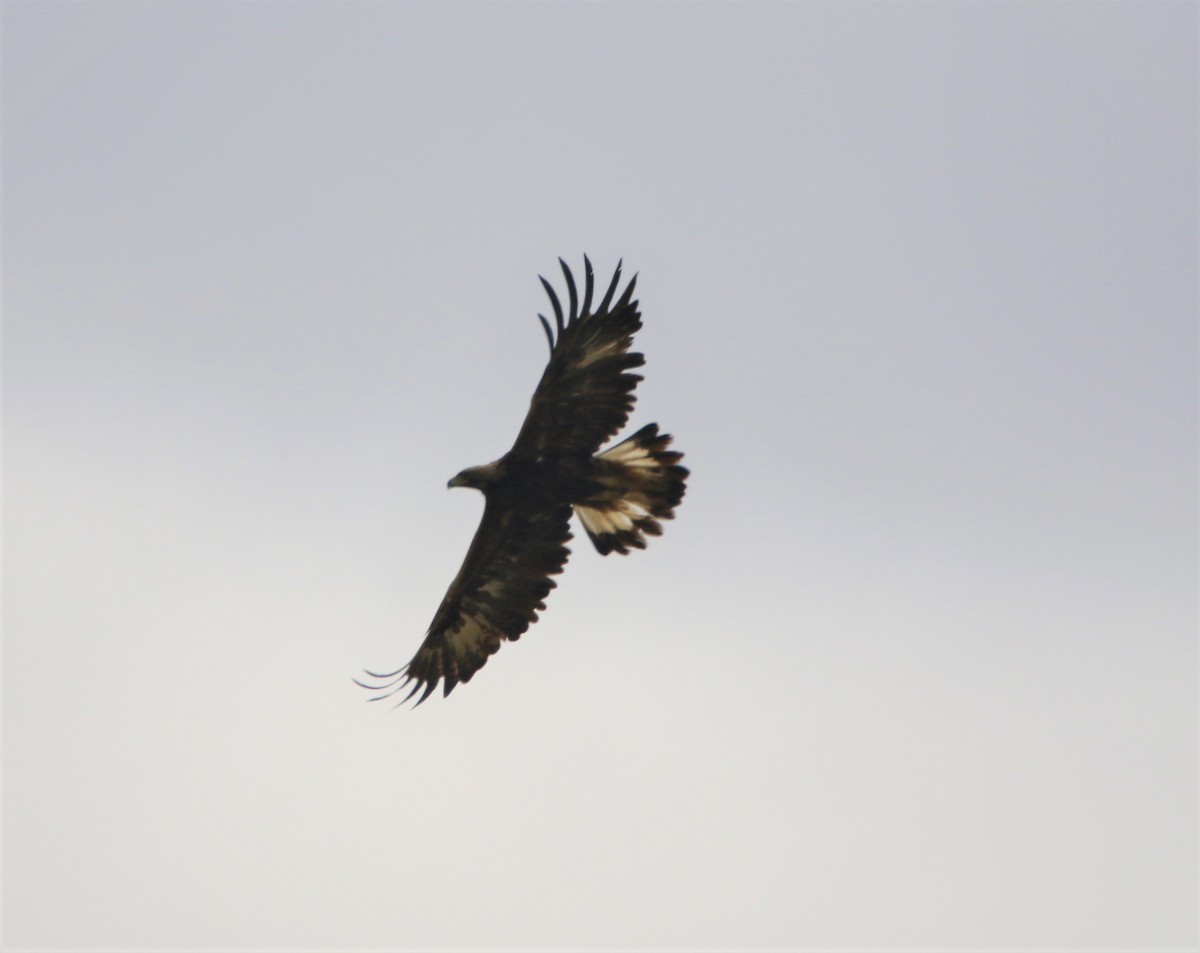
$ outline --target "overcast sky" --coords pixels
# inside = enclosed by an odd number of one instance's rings
[[[1193,948],[1197,937],[1197,6],[1192,3],[887,4],[6,4],[3,8],[4,580],[4,944],[6,948]],[[351,677],[409,660],[475,532],[483,501],[446,479],[509,448],[545,359],[539,281],[587,253],[605,279],[620,257],[638,278],[647,366],[630,428],[654,421],[673,434],[693,474],[677,518],[645,553],[602,558],[581,540],[540,622],[452,696],[409,711],[368,704]]]

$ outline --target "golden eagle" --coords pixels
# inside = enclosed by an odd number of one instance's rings
[[[688,470],[678,464],[683,454],[667,450],[672,438],[652,423],[602,453],[598,449],[624,426],[635,402],[633,391],[642,377],[629,371],[644,364],[644,355],[628,350],[642,322],[634,295],[636,275],[614,303],[621,274],[620,262],[600,303],[593,309],[593,268],[586,255],[582,304],[570,268],[559,258],[569,296],[567,317],[550,282],[540,278],[554,310],[555,326],[539,313],[551,353],[518,436],[510,451],[493,463],[464,469],[447,486],[478,488],[486,497],[483,517],[463,563],[433,619],[423,643],[408,665],[392,673],[366,672],[377,684],[357,683],[380,694],[371,700],[390,697],[413,683],[400,705],[422,691],[416,705],[425,701],[441,680],[447,697],[459,682],[468,682],[505,640],[517,640],[535,620],[568,557],[569,519],[573,509],[600,554],[646,548],[645,535],[661,535],[661,519],[669,519],[684,495]]]

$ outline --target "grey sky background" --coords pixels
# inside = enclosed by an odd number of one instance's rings
[[[1197,7],[1193,4],[8,4],[3,5],[4,432],[4,943],[6,948],[851,947],[1185,948],[1197,944]],[[444,490],[448,477],[509,448],[545,359],[538,278],[588,253],[604,278],[620,256],[639,277],[647,368],[631,428],[654,420],[674,434],[694,475],[677,519],[645,553],[603,559],[581,541],[541,621],[452,696],[408,713],[367,704],[351,676],[408,661],[461,559],[482,511],[478,495]]]

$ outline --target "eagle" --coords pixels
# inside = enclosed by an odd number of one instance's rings
[[[398,705],[421,693],[415,704],[421,705],[441,682],[445,697],[460,683],[468,682],[505,641],[516,641],[535,622],[569,557],[570,519],[574,512],[599,554],[645,549],[647,536],[661,536],[661,520],[671,519],[684,494],[689,471],[680,464],[683,454],[668,449],[673,439],[651,422],[609,449],[599,449],[624,427],[635,403],[634,389],[642,377],[632,371],[644,364],[643,354],[629,350],[641,323],[638,302],[633,299],[637,275],[614,300],[621,277],[620,261],[600,302],[593,304],[594,278],[592,264],[585,255],[582,302],[568,264],[559,258],[568,297],[566,314],[551,282],[539,276],[554,312],[554,326],[539,313],[551,353],[513,447],[496,461],[460,471],[447,486],[478,489],[486,498],[483,516],[460,569],[444,597],[417,652],[406,666],[388,673],[365,672],[373,682],[354,681],[377,694],[372,702],[409,690]]]

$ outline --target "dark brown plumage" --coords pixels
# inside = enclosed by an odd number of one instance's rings
[[[633,295],[636,275],[614,303],[621,272],[620,262],[601,301],[593,308],[594,275],[587,256],[582,304],[572,273],[560,258],[568,295],[567,316],[550,282],[541,279],[554,310],[554,326],[540,313],[551,354],[513,448],[496,462],[460,471],[448,485],[478,488],[485,496],[485,512],[462,566],[446,594],[417,653],[406,666],[392,673],[366,673],[378,682],[361,686],[380,692],[373,700],[389,697],[412,684],[402,703],[420,692],[419,705],[442,683],[445,695],[474,675],[505,640],[517,640],[536,619],[568,558],[569,520],[573,509],[600,554],[645,548],[645,535],[658,536],[683,496],[688,471],[678,464],[683,454],[668,450],[671,439],[651,423],[604,452],[596,451],[626,423],[635,401],[633,392],[641,376],[630,372],[644,363],[643,355],[628,350],[642,321]]]

